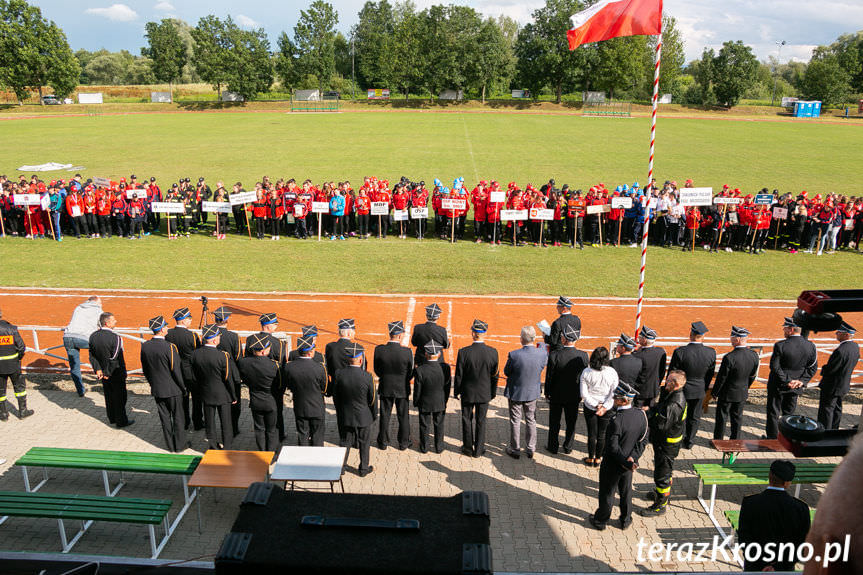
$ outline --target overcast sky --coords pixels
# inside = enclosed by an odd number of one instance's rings
[[[781,50],[781,60],[808,60],[813,47],[832,42],[838,35],[863,29],[863,0],[820,0],[808,2],[797,0],[665,0],[664,7],[666,13],[676,17],[684,38],[687,60],[698,58],[704,47],[718,47],[726,40],[741,40],[752,47],[760,60],[777,54],[777,42],[784,40],[787,44]],[[266,1],[262,0],[87,0],[69,2],[65,0],[30,0],[42,9],[44,16],[58,23],[65,31],[73,49],[97,50],[103,47],[113,51],[125,49],[137,54],[143,44],[144,23],[170,16],[180,18],[194,25],[200,17],[211,13],[222,17],[230,14],[242,27],[265,27],[273,43],[282,30],[292,32],[300,12],[311,0]],[[541,0],[414,0],[419,9],[438,3],[454,3],[468,5],[487,15],[507,14],[522,24],[529,22],[531,12],[545,3]],[[365,0],[330,0],[340,15],[338,28],[346,33],[354,23]]]

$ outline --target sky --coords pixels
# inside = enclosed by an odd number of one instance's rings
[[[741,40],[752,47],[759,60],[778,56],[782,62],[792,60],[808,61],[815,46],[830,43],[841,34],[863,30],[863,2],[859,0],[664,0],[664,11],[676,18],[684,40],[687,61],[699,58],[704,47],[719,48],[726,40]],[[279,2],[259,0],[82,0],[29,0],[42,9],[43,15],[63,28],[73,49],[97,50],[103,48],[113,51],[125,49],[138,55],[144,43],[144,26],[146,22],[167,17],[177,17],[193,25],[203,16],[211,13],[221,17],[231,15],[238,24],[247,28],[265,27],[273,46],[280,32],[287,31],[291,36],[301,10],[308,6],[311,0],[291,0]],[[544,0],[414,0],[419,10],[436,3],[469,5],[487,16],[508,15],[522,24],[530,23],[532,11],[544,5]],[[347,34],[365,0],[330,0],[340,16],[338,28]],[[778,43],[786,41],[780,53]]]

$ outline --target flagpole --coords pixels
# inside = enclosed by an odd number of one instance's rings
[[[641,326],[642,309],[644,289],[649,226],[650,220],[650,195],[652,191],[656,125],[659,90],[659,82],[661,58],[662,38],[661,30],[657,40],[655,56],[655,68],[653,88],[649,162],[648,179],[643,231],[640,277],[637,306],[635,331],[636,336]]]

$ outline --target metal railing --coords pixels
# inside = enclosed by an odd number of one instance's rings
[[[610,101],[605,102],[599,102],[585,103],[582,112],[582,116],[624,117],[631,117],[632,102]]]

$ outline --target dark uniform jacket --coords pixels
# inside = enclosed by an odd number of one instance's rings
[[[637,463],[645,448],[648,428],[647,417],[643,410],[631,407],[622,410],[618,409],[613,410],[613,417],[607,429],[606,444],[602,464],[613,465],[616,471],[621,472],[633,469],[633,463]],[[627,460],[632,456],[633,462]]]
[[[660,388],[660,384],[665,377],[667,361],[667,355],[664,348],[651,346],[642,348],[632,354],[642,360],[642,370],[640,375],[641,383],[639,390],[639,398],[652,399],[659,396]]]
[[[849,392],[851,375],[860,357],[859,345],[855,341],[845,340],[832,353],[826,364],[822,368],[821,372],[822,378],[820,383],[821,393],[830,396],[843,396]]]
[[[176,346],[168,341],[163,337],[155,337],[141,345],[140,358],[144,375],[150,385],[153,397],[160,398],[176,397],[186,394],[186,389],[182,374],[180,357]]]
[[[218,349],[214,346],[205,345],[194,351],[190,360],[196,383],[203,403],[207,405],[218,405],[229,404],[237,400],[233,385],[235,375],[231,371],[231,359],[227,352]]]
[[[686,400],[682,389],[669,393],[663,389],[657,402],[651,409],[649,417],[650,423],[650,434],[652,442],[671,443],[679,443],[682,439],[684,433],[687,410]]]
[[[757,375],[760,360],[757,352],[747,347],[740,346],[734,349],[723,357],[711,396],[730,402],[738,402],[747,400],[749,389]]]
[[[610,365],[617,372],[619,380],[628,384],[637,390],[641,390],[641,376],[643,364],[641,359],[631,354],[626,354],[615,358],[610,361]]]
[[[102,328],[92,333],[89,339],[89,349],[90,363],[95,371],[101,371],[104,377],[126,377],[126,368],[121,337],[110,329]]]
[[[544,341],[549,346],[550,352],[564,347],[560,344],[562,334],[567,326],[571,326],[575,330],[580,333],[581,331],[581,322],[579,317],[570,313],[561,315],[550,325],[550,334],[544,337]]]
[[[342,426],[351,427],[368,427],[376,418],[376,398],[372,375],[360,367],[348,366],[337,371],[335,375],[335,389],[333,395],[338,417]]]
[[[545,396],[550,402],[562,404],[578,403],[581,399],[580,392],[580,377],[583,370],[588,366],[589,360],[587,353],[574,347],[563,347],[550,353],[546,370],[545,385]]]
[[[449,346],[449,342],[447,333],[445,328],[431,321],[426,322],[415,326],[411,339],[411,346],[415,347],[414,361],[416,366],[425,361],[424,353],[423,349],[426,343],[433,340],[438,343],[446,350]]]
[[[270,344],[269,358],[277,362],[279,369],[283,368],[287,360],[286,346],[286,342],[277,338],[271,334],[264,332],[259,332],[257,335],[266,337]],[[246,346],[244,354],[245,357],[253,357],[255,353]]]
[[[451,369],[449,363],[438,361],[428,361],[414,369],[413,405],[421,412],[440,412],[445,410],[451,387]]]
[[[339,339],[326,345],[325,350],[325,366],[330,382],[327,391],[327,396],[332,396],[335,391],[334,381],[335,375],[339,370],[349,366],[350,360],[345,350],[348,345],[353,342],[347,338],[339,338]],[[364,355],[362,367],[365,369],[366,363],[366,359]]]
[[[219,349],[227,352],[233,361],[237,362],[241,357],[241,349],[239,335],[235,332],[231,331],[224,327],[220,327],[219,330],[221,334],[220,341],[217,347]]]
[[[760,544],[763,550],[766,543],[793,543],[796,550],[805,540],[811,524],[809,507],[802,501],[791,496],[785,490],[767,489],[763,492],[745,497],[741,503],[737,541],[742,544],[755,543]],[[762,571],[767,564],[762,561],[751,562],[745,561],[744,570],[748,572]],[[776,571],[793,571],[794,561],[771,563]]]
[[[0,374],[8,375],[20,372],[20,361],[23,357],[26,350],[26,346],[18,331],[17,327],[4,320],[0,320]]]
[[[249,388],[250,400],[250,408],[255,411],[266,412],[274,411],[278,408],[271,389],[280,384],[276,381],[280,378],[279,368],[276,361],[266,356],[242,357],[237,364],[242,382]]]
[[[378,394],[380,397],[405,398],[410,397],[410,384],[413,368],[413,357],[409,349],[396,342],[391,341],[386,344],[376,346],[374,352],[373,369],[379,380]]]
[[[328,385],[327,374],[324,366],[313,358],[304,358],[300,357],[296,360],[289,362],[285,369],[285,383],[292,393],[292,400],[295,417],[304,418],[325,418],[324,396]]]
[[[181,360],[181,369],[185,384],[189,386],[194,384],[194,374],[192,369],[190,360],[192,352],[202,346],[201,341],[199,336],[195,333],[182,326],[177,326],[169,329],[165,337],[166,341],[175,345],[179,353]]]
[[[716,351],[712,348],[705,346],[699,342],[692,342],[687,345],[675,349],[672,355],[668,370],[680,370],[686,373],[686,383],[682,391],[686,399],[700,399],[704,397],[715,374]]]
[[[801,381],[805,386],[817,372],[817,351],[813,343],[798,335],[793,335],[774,344],[773,350],[770,361],[770,372],[768,380],[768,388],[777,391],[799,394],[803,392],[803,387],[792,390],[788,387],[788,382],[795,380]]]
[[[462,403],[488,403],[496,396],[499,377],[499,360],[498,351],[482,342],[475,342],[470,345],[459,350],[457,356],[454,387],[454,396],[461,399]]]
[[[325,367],[326,365],[324,356],[319,352],[315,351],[312,358],[315,362]],[[294,349],[289,352],[288,357],[288,362],[294,361],[300,359],[299,349]]]

